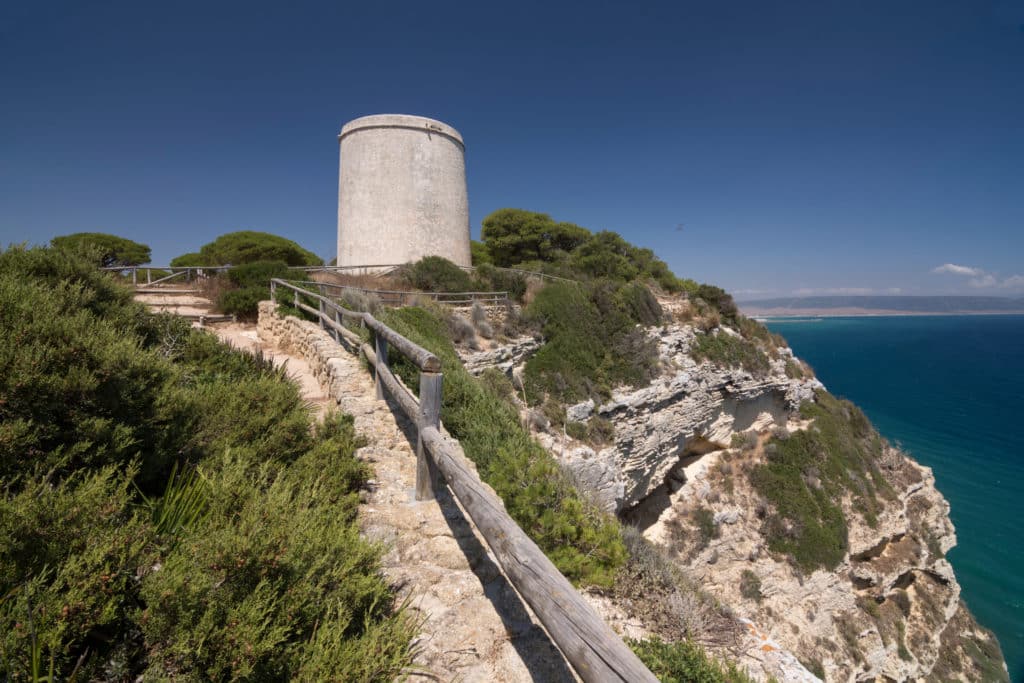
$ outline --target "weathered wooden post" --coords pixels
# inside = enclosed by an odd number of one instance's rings
[[[375,350],[377,365],[375,369],[375,377],[376,399],[384,399],[384,389],[380,374],[377,368],[381,367],[388,368],[388,345],[386,339],[378,330],[374,329]]]
[[[334,310],[334,319],[336,324],[340,326],[344,323],[340,312],[336,307]],[[340,343],[342,335],[339,329],[335,328],[334,333],[335,338],[336,342]]]
[[[270,283],[270,288],[271,300],[276,302],[276,285],[277,285],[276,281],[272,279]]]
[[[132,278],[133,286],[137,286],[137,269],[136,267],[132,267]]]
[[[324,301],[321,297],[318,301],[319,307],[319,312],[318,321],[322,329],[326,329],[326,325],[324,321],[325,315],[325,306]]]
[[[147,285],[150,285],[152,281],[151,273],[151,269],[147,267],[146,271],[147,279]]]
[[[431,500],[435,498],[435,491],[439,483],[437,470],[426,450],[421,434],[424,428],[430,426],[439,430],[442,395],[443,373],[421,371],[419,396],[420,404],[420,414],[417,426],[417,451],[416,500]]]

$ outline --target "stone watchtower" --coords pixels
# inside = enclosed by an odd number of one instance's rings
[[[430,255],[442,256],[461,266],[471,266],[469,219],[463,139],[455,129],[441,122],[420,116],[384,114],[358,118],[344,125],[339,136],[340,155],[337,265],[342,266],[368,266],[406,263]]]

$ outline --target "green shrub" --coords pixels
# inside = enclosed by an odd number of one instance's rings
[[[0,601],[0,674],[6,680],[29,680],[32,651],[40,652],[48,668],[51,662],[60,679],[81,659],[78,676],[85,681],[106,678],[104,669],[137,668],[142,649],[136,623],[138,573],[151,567],[157,560],[155,533],[145,516],[133,507],[130,482],[134,470],[108,466],[90,472],[78,471],[55,485],[36,478],[25,482],[22,492],[0,498],[0,590],[5,597]]]
[[[0,254],[0,587],[0,678],[7,680],[132,680],[140,678],[291,680],[329,675],[348,679],[391,681],[409,664],[414,623],[394,607],[392,594],[378,569],[380,549],[360,539],[355,521],[358,491],[369,471],[353,454],[359,445],[350,418],[330,418],[315,433],[296,386],[264,359],[229,349],[181,320],[147,314],[90,263],[60,251],[15,249]]]
[[[229,281],[236,286],[241,288],[256,287],[269,292],[270,280],[276,278],[288,280],[293,273],[284,261],[259,261],[238,265],[228,270],[226,274]]]
[[[775,511],[766,517],[762,530],[772,550],[790,555],[798,566],[807,571],[819,568],[832,569],[842,560],[848,548],[847,521],[839,503],[845,496],[852,496],[854,505],[869,526],[877,525],[877,514],[882,505],[877,496],[891,495],[891,489],[880,473],[878,462],[882,454],[883,442],[858,409],[848,402],[837,399],[826,392],[818,391],[815,403],[806,402],[801,408],[801,417],[814,420],[813,428],[795,432],[782,439],[774,436],[765,447],[767,461],[751,471],[751,482],[757,491],[774,506]]]
[[[409,287],[428,292],[461,292],[472,291],[473,283],[468,273],[447,259],[439,256],[427,256],[411,264],[406,265],[397,273],[397,277]]]
[[[565,429],[568,436],[578,440],[586,440],[588,435],[587,425],[585,423],[574,421],[565,422]]]
[[[581,498],[553,458],[521,427],[516,411],[507,403],[498,399],[465,371],[453,348],[444,323],[435,313],[423,308],[405,308],[386,311],[385,322],[400,333],[435,353],[442,361],[444,370],[443,419],[447,430],[459,440],[467,456],[476,463],[481,478],[492,487],[503,500],[510,515],[567,577],[577,583],[604,586],[611,585],[616,569],[625,561],[625,551],[615,519]],[[409,386],[417,386],[415,369],[399,359],[393,365]]]
[[[663,313],[661,307],[656,298],[647,286],[641,283],[634,282],[624,285],[618,292],[619,301],[623,309],[635,322],[648,327],[657,325],[661,323]]]
[[[239,319],[253,321],[258,317],[258,306],[259,302],[270,299],[269,286],[251,286],[243,288],[227,290],[221,293],[216,302],[217,309],[226,315],[236,315]]]
[[[567,403],[592,397],[603,398],[609,396],[612,388],[621,384],[640,386],[649,382],[657,367],[657,347],[634,322],[623,308],[617,284],[605,281],[586,285],[556,283],[549,285],[539,292],[524,314],[528,320],[540,327],[546,342],[526,363],[524,377],[528,401],[532,404],[540,403],[547,394]]]
[[[265,467],[255,469],[247,459],[226,455],[208,471],[210,514],[165,558],[161,570],[147,575],[140,594],[146,605],[141,620],[148,648],[157,655],[150,658],[149,675],[200,675],[219,679],[245,677],[284,679],[293,677],[314,653],[334,667],[334,675],[346,678],[353,672],[379,671],[374,680],[383,680],[408,663],[407,646],[412,629],[408,619],[387,620],[392,604],[390,589],[376,570],[379,549],[362,540],[354,523],[358,501],[354,491],[367,475],[366,468],[354,458],[350,419],[296,460],[295,467],[277,473]],[[386,667],[373,651],[382,645],[389,655]]]
[[[0,455],[0,476],[9,486],[24,478],[50,474],[59,477],[81,467],[100,467],[107,464],[124,464],[141,454],[144,477],[157,477],[169,466],[155,450],[154,423],[157,419],[156,400],[173,370],[164,360],[142,348],[139,338],[119,324],[134,313],[134,304],[122,302],[114,324],[96,315],[95,310],[107,311],[117,305],[116,299],[101,303],[102,292],[91,290],[85,283],[63,280],[54,284],[0,269]]]
[[[744,569],[741,574],[740,585],[740,592],[743,597],[759,602],[763,599],[763,595],[761,591],[761,580],[754,571],[748,569]]]
[[[770,373],[770,363],[766,354],[751,342],[741,337],[720,330],[710,333],[698,333],[690,349],[690,353],[694,360],[701,361],[706,360],[725,367],[734,368],[738,367],[746,370],[756,377],[762,377]]]
[[[692,514],[693,521],[698,530],[701,548],[705,547],[709,544],[711,540],[719,538],[721,533],[719,527],[715,522],[713,512],[709,509],[701,506],[695,509]]]
[[[700,284],[695,293],[696,297],[701,299],[720,313],[722,317],[728,320],[735,320],[738,314],[738,310],[731,295],[719,287],[707,284]]]
[[[527,277],[521,273],[500,269],[488,264],[478,266],[475,272],[475,276],[485,290],[494,291],[505,291],[511,299],[521,302],[527,290]]]
[[[627,643],[657,678],[664,683],[753,683],[754,679],[740,670],[734,663],[722,664],[711,659],[700,646],[690,641],[666,642],[658,638],[653,638],[648,640],[627,640]]]
[[[270,233],[254,231],[238,231],[222,235],[200,248],[197,259],[195,253],[185,254],[172,260],[170,266],[204,266],[237,265],[265,261],[281,261],[290,266],[315,266],[324,264],[322,259],[302,247],[293,241]]]
[[[487,367],[480,375],[478,379],[485,390],[489,391],[493,395],[503,401],[512,403],[515,393],[515,389],[510,379],[500,370],[494,367]]]

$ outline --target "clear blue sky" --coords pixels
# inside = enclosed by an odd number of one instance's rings
[[[0,243],[41,243],[68,231],[107,231],[149,243],[156,263],[195,249],[221,233],[238,229],[266,230],[288,236],[327,258],[333,257],[336,228],[338,130],[345,121],[370,113],[410,113],[436,117],[458,128],[466,140],[472,229],[494,209],[510,206],[540,211],[594,229],[610,229],[656,251],[678,274],[725,286],[742,298],[797,293],[860,292],[1024,294],[1024,1],[858,1],[651,3],[239,2],[5,2],[0,9]]]

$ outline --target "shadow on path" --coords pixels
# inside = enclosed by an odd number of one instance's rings
[[[477,536],[470,522],[448,488],[444,486],[436,493],[436,501],[453,536],[470,563],[471,569],[480,582],[485,595],[498,613],[509,636],[509,640],[535,681],[558,683],[578,681],[570,667],[546,631],[532,619],[526,605]],[[399,428],[411,446],[414,454],[417,440],[416,428],[389,396],[386,402]]]

